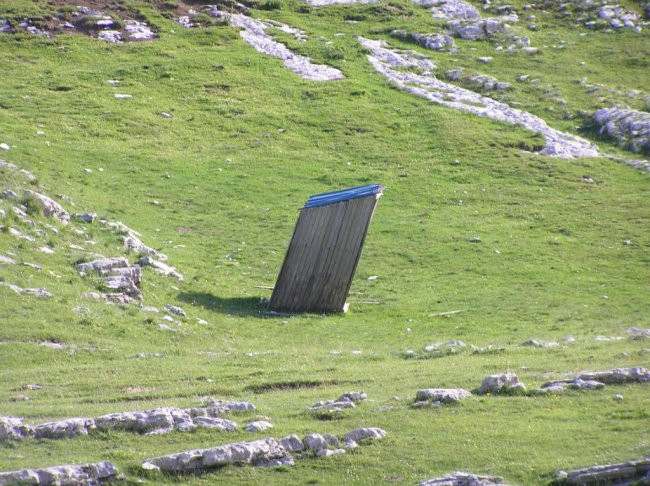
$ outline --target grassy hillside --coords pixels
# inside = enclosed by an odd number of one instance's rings
[[[0,265],[0,280],[27,288],[44,287],[55,295],[44,300],[0,288],[0,415],[20,416],[30,423],[162,406],[194,407],[203,396],[254,402],[258,411],[233,418],[241,425],[259,415],[268,417],[276,428],[264,433],[198,431],[145,437],[125,432],[98,433],[69,440],[30,440],[0,442],[0,471],[108,459],[132,482],[315,484],[414,482],[458,470],[497,474],[516,484],[545,484],[557,470],[632,459],[650,454],[649,385],[608,386],[605,390],[548,396],[473,397],[455,406],[417,410],[410,406],[419,388],[476,388],[487,374],[513,370],[531,390],[547,381],[589,370],[650,365],[647,341],[629,339],[628,327],[650,328],[648,174],[605,157],[567,160],[532,154],[542,139],[522,129],[433,105],[393,87],[370,68],[356,34],[426,53],[443,70],[458,66],[488,74],[513,85],[511,90],[493,96],[540,116],[551,126],[595,141],[602,152],[636,159],[599,135],[585,114],[616,103],[647,110],[650,30],[607,33],[574,27],[567,20],[537,11],[537,31],[516,25],[541,50],[535,55],[495,52],[493,43],[457,40],[458,54],[441,54],[389,37],[389,31],[437,32],[443,24],[408,0],[312,9],[295,0],[271,10],[252,9],[250,16],[277,20],[306,31],[307,42],[276,36],[299,53],[340,69],[347,79],[324,84],[303,80],[275,59],[258,53],[227,25],[184,30],[151,4],[118,1],[157,28],[156,40],[112,45],[84,35],[66,34],[44,39],[26,34],[0,34],[0,142],[11,146],[0,157],[34,173],[37,181],[0,167],[0,190],[30,188],[53,197],[71,212],[92,212],[137,230],[146,244],[164,253],[185,279],[182,283],[143,268],[144,306],[180,305],[189,315],[172,332],[159,330],[163,315],[81,298],[81,293],[95,291],[92,280],[78,276],[74,265],[97,254],[135,259],[115,232],[96,222],[63,225],[32,210],[33,227],[11,213],[12,200],[1,200],[0,254],[16,260],[18,265]],[[274,285],[299,209],[308,195],[370,183],[386,185],[370,230],[344,315],[269,316],[260,300],[271,294],[257,287]],[[148,457],[255,438],[315,432],[341,434],[361,426],[382,427],[389,438],[340,457],[299,460],[294,468],[231,468],[196,476],[167,476],[142,471],[139,466]],[[370,399],[353,410],[323,421],[303,412],[315,402],[363,389]],[[0,18],[44,17],[57,10],[56,2],[11,0],[0,5]],[[424,346],[456,339],[485,350],[463,348],[431,356]],[[569,335],[577,342],[546,349],[518,346],[529,338],[556,342]],[[35,237],[34,243],[10,235],[9,227]],[[41,346],[43,342],[66,343],[65,350]],[[539,84],[515,82],[524,73]],[[601,87],[590,93],[578,79]],[[476,63],[478,56],[493,56],[490,64]],[[624,7],[640,10],[640,2],[626,1]],[[37,250],[46,244],[54,254]]]

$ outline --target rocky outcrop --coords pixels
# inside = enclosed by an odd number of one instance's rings
[[[53,216],[66,226],[70,222],[70,214],[59,204],[50,198],[42,194],[29,190],[25,190],[24,195],[28,198],[32,198],[40,204],[44,212],[45,216]]]
[[[430,11],[434,19],[464,19],[468,20],[480,18],[480,13],[474,6],[461,0],[431,0],[426,4],[431,7]]]
[[[481,475],[468,472],[454,472],[442,477],[434,478],[422,481],[419,486],[495,486],[497,485],[502,486],[506,485],[502,477],[487,475]]]
[[[129,303],[130,299],[122,299],[117,297],[121,294],[131,298],[142,299],[142,293],[139,287],[141,280],[141,268],[137,265],[130,265],[127,259],[122,257],[96,259],[92,261],[78,264],[76,268],[80,275],[87,276],[94,273],[100,276],[96,281],[98,285],[102,286],[108,289],[120,291],[117,293],[104,295],[105,300],[118,300],[118,303]]]
[[[455,20],[448,23],[447,28],[452,35],[467,40],[479,40],[488,39],[506,33],[507,29],[507,25],[502,20],[493,18],[488,18],[470,22],[459,20]]]
[[[618,486],[637,484],[650,484],[650,457],[647,458],[620,463],[601,465],[597,465],[567,472],[563,471],[559,471],[556,476],[556,484],[583,486],[590,485],[602,485],[606,484],[614,486]]]
[[[151,266],[155,272],[163,275],[172,277],[181,282],[183,282],[184,278],[181,274],[177,272],[175,268],[148,256],[146,256],[139,259],[137,263],[141,266]]]
[[[409,33],[404,30],[393,30],[390,34],[391,36],[402,40],[414,42],[419,45],[427,49],[438,51],[448,51],[453,52],[457,49],[453,38],[448,35],[441,33],[429,33],[425,34],[413,33]]]
[[[360,391],[348,392],[342,395],[337,400],[320,401],[311,406],[307,411],[309,413],[319,412],[334,413],[347,409],[356,408],[356,403],[367,400],[366,392]]]
[[[580,374],[577,378],[584,380],[594,380],[606,384],[646,383],[650,381],[650,371],[642,367],[635,367],[631,368],[616,368],[611,370],[594,372],[588,372]]]
[[[471,396],[469,391],[462,389],[450,389],[433,388],[429,389],[422,389],[417,391],[414,406],[421,406],[433,404],[455,404],[462,400]]]
[[[525,385],[520,381],[515,373],[509,372],[491,375],[484,378],[477,392],[481,394],[491,393],[495,394],[504,393],[511,393],[521,391],[525,391]]]
[[[276,28],[293,35],[299,40],[304,38],[304,33],[287,25],[254,19],[238,14],[231,15],[230,25],[241,29],[240,34],[242,38],[259,52],[268,55],[281,59],[286,67],[305,79],[316,81],[329,81],[346,78],[338,69],[325,65],[313,64],[310,58],[295,54],[284,45],[274,40],[272,36],[267,33],[267,29]]]
[[[230,465],[267,465],[268,461],[274,460],[287,461],[282,464],[293,464],[293,460],[287,451],[273,437],[259,440],[247,442],[240,442],[212,448],[194,450],[162,456],[146,460],[142,465],[143,469],[170,472],[184,472],[218,468]]]
[[[594,119],[599,126],[601,133],[605,133],[616,140],[625,147],[635,152],[642,152],[650,154],[650,113],[628,109],[616,108],[604,108],[595,112]]]
[[[436,68],[426,56],[414,55],[408,51],[391,50],[384,41],[375,41],[359,37],[359,41],[369,52],[368,59],[375,70],[391,82],[409,93],[425,98],[431,102],[451,108],[468,112],[498,121],[521,126],[533,132],[541,134],[545,141],[545,147],[539,153],[551,156],[571,159],[577,157],[595,157],[599,155],[595,145],[579,137],[556,130],[550,127],[541,119],[529,113],[510,107],[506,104],[439,80],[430,72]]]
[[[89,486],[108,483],[118,480],[119,471],[109,462],[99,462],[80,465],[66,465],[49,467],[41,469],[29,469],[5,472],[0,472],[0,486],[9,485],[33,484],[44,485],[85,485]]]
[[[4,286],[8,288],[16,293],[20,295],[26,295],[42,299],[49,298],[53,297],[53,294],[44,288],[23,288],[14,284],[10,284],[6,282],[0,281],[0,286]]]

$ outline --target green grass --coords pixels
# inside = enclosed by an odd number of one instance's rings
[[[130,3],[158,27],[159,40],[113,46],[82,36],[64,35],[50,39],[0,35],[0,140],[13,146],[0,156],[35,173],[44,194],[70,196],[76,205],[61,201],[71,211],[91,211],[139,230],[145,243],[164,252],[186,279],[182,284],[145,269],[142,287],[145,305],[180,304],[190,315],[175,334],[158,331],[159,316],[80,299],[80,293],[94,291],[91,280],[78,277],[73,265],[90,255],[70,247],[88,239],[36,214],[37,228],[47,230],[34,244],[0,233],[0,254],[44,267],[0,266],[0,279],[25,287],[43,286],[55,294],[48,302],[18,295],[0,286],[0,412],[25,418],[28,423],[167,405],[192,406],[204,395],[253,401],[259,411],[234,418],[241,426],[258,414],[271,418],[273,437],[314,432],[342,434],[361,425],[387,429],[388,439],[344,456],[300,461],[291,470],[233,468],[198,476],[169,477],[146,474],[137,467],[147,457],[263,436],[244,432],[218,433],[205,430],[146,438],[118,432],[62,441],[33,440],[0,444],[0,470],[99,460],[112,460],[131,481],[206,483],[411,483],[459,469],[501,475],[511,483],[534,484],[548,482],[555,470],[637,458],[649,454],[648,386],[611,386],[602,391],[555,396],[475,397],[457,406],[428,410],[410,408],[417,389],[427,387],[477,388],[485,374],[514,370],[530,389],[565,373],[625,366],[650,366],[646,341],[595,342],[595,335],[625,336],[629,326],[648,327],[648,175],[604,158],[567,161],[522,152],[519,147],[540,145],[540,138],[523,130],[439,107],[395,89],[372,70],[354,35],[387,39],[392,45],[425,51],[387,36],[394,27],[425,33],[440,28],[424,10],[406,1],[312,10],[295,1],[253,15],[285,22],[310,34],[305,45],[281,37],[304,54],[343,70],[347,80],[320,84],[302,80],[275,59],[260,55],[227,26],[187,31],[142,4]],[[453,57],[429,52],[441,72],[456,65],[512,83],[503,99],[544,118],[553,127],[594,137],[603,152],[634,157],[597,136],[578,114],[607,105],[574,81],[581,78],[624,92],[635,89],[647,94],[648,33],[581,33],[567,22],[548,17],[536,32],[524,32],[542,52],[535,56],[495,52],[492,43],[458,41],[461,52]],[[351,311],[345,315],[268,317],[259,301],[270,293],[254,286],[274,285],[299,209],[308,195],[373,182],[385,185],[351,291]],[[334,420],[319,420],[302,412],[314,403],[357,388],[367,391],[370,401]],[[432,359],[403,359],[403,352],[454,338],[478,346],[505,346],[499,353],[475,354],[468,350]],[[108,256],[126,255],[119,237],[98,224],[73,223],[97,243],[86,248]],[[549,113],[544,91],[514,80],[525,72],[569,102]],[[0,6],[1,15],[48,11],[46,2],[11,1]],[[554,349],[519,348],[526,338],[557,340],[570,334],[579,342]],[[14,172],[1,171],[1,189],[32,186]],[[75,345],[76,350],[52,350],[37,345],[43,339]],[[34,230],[10,215],[1,223],[32,235]],[[643,98],[605,97],[641,109]],[[552,49],[560,37],[572,45],[565,50]],[[473,61],[484,54],[495,58],[487,66]],[[53,256],[35,250],[46,243],[56,250]],[[29,382],[44,386],[40,391],[19,390]],[[430,314],[461,309],[447,319]],[[72,311],[78,305],[91,309],[87,316]],[[133,99],[115,100],[114,93],[132,94]],[[57,226],[59,235],[40,224]],[[121,80],[114,89],[106,80]]]

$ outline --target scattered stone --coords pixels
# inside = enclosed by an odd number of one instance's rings
[[[585,485],[608,484],[616,485],[631,484],[646,484],[649,478],[650,466],[650,457],[643,459],[614,464],[600,465],[575,470],[567,472],[559,471],[556,476],[557,482],[561,484],[581,486]]]
[[[477,61],[483,63],[488,63],[492,62],[493,58],[491,57],[487,56],[485,57],[479,57],[478,56]]]
[[[181,308],[179,307],[168,304],[167,303],[164,307],[165,310],[170,313],[176,315],[186,318],[187,316],[186,312]]]
[[[117,99],[129,99],[133,98],[133,96],[129,94],[121,94],[117,93],[113,96]]]
[[[269,438],[248,442],[241,442],[205,449],[198,449],[149,459],[142,464],[143,469],[171,472],[194,471],[203,469],[218,468],[229,465],[241,465],[248,464],[253,466],[268,465],[268,461],[276,459],[286,460],[291,458],[287,451],[273,438]],[[288,465],[288,461],[281,463]]]
[[[350,391],[352,392],[347,392],[342,395],[338,398],[338,401],[350,401],[356,403],[367,400],[367,394],[363,391]]]
[[[537,390],[541,392],[562,393],[568,388],[569,389],[582,391],[597,390],[602,389],[606,386],[602,383],[594,380],[583,380],[579,378],[572,378],[572,379],[549,381]]]
[[[442,477],[429,479],[419,483],[419,486],[490,486],[497,485],[504,486],[505,484],[503,477],[486,475],[482,475],[466,472],[454,472]]]
[[[614,400],[618,403],[622,403],[623,401],[623,396],[621,394],[617,394],[614,396]]]
[[[548,348],[555,347],[559,346],[559,343],[550,341],[539,341],[534,339],[530,339],[521,343],[520,346],[526,346],[542,348]]]
[[[304,0],[309,4],[315,7],[327,6],[331,5],[342,4],[368,4],[377,2],[379,0]]]
[[[6,256],[0,255],[0,265],[16,265],[16,261],[11,258]]]
[[[292,34],[300,40],[304,37],[303,33],[284,24],[274,24],[254,19],[234,13],[231,17],[230,25],[242,29],[239,35],[259,52],[281,59],[286,67],[302,77],[314,81],[330,81],[346,78],[338,69],[325,65],[313,64],[310,58],[295,54],[284,45],[276,41],[266,31],[272,28],[276,28]]]
[[[637,111],[629,109],[615,108],[606,108],[595,111],[594,119],[600,127],[601,133],[605,133],[615,139],[621,144],[634,152],[650,152],[650,113]]]
[[[160,330],[163,331],[176,332],[176,329],[173,328],[165,324],[160,323],[157,327],[159,331]]]
[[[6,282],[0,281],[0,286],[5,286],[16,293],[20,295],[25,295],[32,296],[38,298],[49,298],[53,297],[53,294],[43,288],[22,288],[16,285],[10,284]]]
[[[334,455],[343,454],[347,453],[345,449],[339,449],[341,448],[337,449],[322,449],[317,451],[316,454],[317,457],[330,457]]]
[[[181,282],[184,281],[184,277],[179,273],[177,272],[175,268],[166,264],[156,260],[148,256],[144,256],[138,260],[138,264],[142,266],[151,266],[155,272],[166,276],[170,276]]]
[[[357,428],[345,435],[344,440],[347,441],[353,441],[357,443],[367,440],[377,440],[385,438],[388,434],[383,429],[377,428]]]
[[[525,391],[525,385],[521,382],[519,380],[516,374],[511,372],[507,372],[505,373],[490,375],[484,378],[481,385],[478,390],[478,394],[495,393],[495,394],[502,393],[510,393],[518,391]]]
[[[268,429],[273,428],[273,425],[267,421],[256,421],[248,423],[245,427],[245,430],[249,432],[256,432],[268,430]]]
[[[415,405],[434,404],[438,404],[442,403],[447,404],[455,404],[462,400],[471,396],[469,391],[462,389],[444,389],[433,388],[429,389],[422,389],[417,391]]]
[[[33,428],[23,423],[23,419],[16,417],[4,417],[0,416],[0,441],[9,440],[15,440],[33,436]]]
[[[616,368],[611,370],[595,372],[589,372],[580,374],[577,378],[584,380],[594,380],[606,384],[647,383],[645,382],[650,382],[650,371],[649,371],[642,367],[635,367],[631,368]]]
[[[434,19],[458,19],[471,20],[481,18],[479,11],[473,6],[461,0],[428,0],[425,2],[427,6],[433,6],[430,10]],[[416,2],[422,4],[422,2]]]
[[[403,30],[393,30],[390,34],[391,36],[402,40],[415,42],[417,44],[427,49],[438,51],[448,51],[452,52],[456,51],[456,46],[453,38],[448,35],[440,33],[421,34],[415,33],[410,34]]]
[[[453,20],[447,24],[447,28],[453,36],[468,40],[480,40],[492,38],[505,33],[507,30],[507,26],[498,19],[489,18],[471,22],[460,20]]]
[[[124,243],[125,248],[133,250],[138,253],[142,255],[147,255],[162,261],[167,261],[167,256],[145,245],[138,237],[135,233],[129,231],[128,235],[123,237]]]
[[[10,150],[10,146],[6,143],[0,143],[0,149],[7,151]]]
[[[97,213],[75,213],[73,216],[75,219],[86,223],[90,223],[94,222],[97,217]]]
[[[646,329],[642,329],[634,327],[632,327],[627,330],[627,332],[632,338],[633,339],[639,339],[650,338],[650,328]],[[3,258],[1,256],[0,258],[0,263],[2,263],[1,259]]]
[[[111,43],[116,44],[122,42],[122,35],[119,31],[111,30],[104,30],[98,33],[98,39]]]
[[[50,467],[33,470],[29,469],[5,472],[0,472],[0,484],[4,485],[25,484],[54,485],[70,484],[85,485],[95,485],[109,483],[119,480],[118,473],[120,472],[109,462],[101,462],[99,463],[91,463],[80,465],[67,465]]]
[[[34,198],[42,206],[45,216],[53,216],[66,226],[70,219],[70,214],[59,204],[47,196],[40,194],[30,190],[25,190],[24,193],[26,197]]]
[[[424,68],[428,64],[436,68],[425,56],[413,56],[409,52],[390,49],[384,41],[375,41],[359,37],[358,39],[364,47],[370,51],[368,59],[375,70],[394,84],[406,91],[440,105],[473,113],[477,115],[512,124],[520,125],[529,130],[542,135],[545,140],[545,147],[540,153],[546,155],[571,159],[575,157],[595,157],[599,155],[597,149],[592,143],[573,135],[561,132],[550,127],[541,119],[529,113],[512,108],[505,104],[462,88],[441,81],[431,74],[431,68]],[[420,71],[416,75],[413,70]]]
[[[221,430],[232,431],[236,430],[237,426],[235,422],[221,418],[217,417],[194,417],[194,423],[198,426],[209,428],[217,428]]]

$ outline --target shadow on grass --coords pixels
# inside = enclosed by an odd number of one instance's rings
[[[220,297],[204,292],[184,292],[179,295],[179,299],[185,302],[200,306],[208,310],[225,314],[240,316],[252,316],[264,318],[278,317],[277,315],[267,314],[267,304],[258,297],[238,297],[226,298]]]

